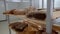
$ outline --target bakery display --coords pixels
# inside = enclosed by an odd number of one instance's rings
[[[46,10],[44,9],[38,9],[38,10],[35,8],[30,6],[30,7],[23,9],[18,9],[20,10],[16,9],[9,10],[3,13],[3,14],[7,14],[18,15],[25,15],[26,17],[27,18],[32,19],[33,22],[33,19],[36,20],[40,20],[40,22],[38,21],[35,22],[34,20],[34,23],[37,23],[35,24],[34,25],[32,21],[31,23],[27,22],[28,23],[23,22],[19,22],[11,23],[9,26],[10,28],[16,32],[16,34],[37,34],[35,33],[42,34],[48,34],[46,32],[46,28],[45,30],[44,25],[41,25],[42,24],[44,24],[46,19]],[[57,10],[54,10],[52,19],[55,19],[60,16],[59,14],[60,14],[59,10],[60,10],[60,9],[56,9]],[[57,27],[53,26],[52,33],[53,34],[58,34],[58,32],[55,32],[60,30],[60,27],[55,26]],[[41,26],[40,28],[40,24]],[[58,11],[58,12],[57,13],[57,11]]]

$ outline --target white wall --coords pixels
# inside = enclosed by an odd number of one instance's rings
[[[56,8],[60,8],[60,0],[55,0],[55,6]]]
[[[56,8],[60,8],[60,0],[54,0],[54,7]],[[39,8],[42,8],[42,0],[39,0]],[[44,8],[47,8],[47,0],[44,0]]]
[[[24,3],[20,2],[7,2],[7,9],[15,9],[13,8],[17,9],[21,9],[25,8],[29,6],[29,2],[22,2]]]
[[[18,9],[22,9],[26,8],[30,6],[29,2],[22,2],[18,3],[17,7]]]
[[[7,10],[14,9],[16,8],[17,10],[17,7],[18,3],[12,2],[6,2]]]
[[[27,2],[7,2],[7,9],[15,9],[13,8],[21,9],[25,8],[29,6],[30,6],[30,1],[29,3],[30,0]],[[35,8],[39,8],[39,0],[32,0],[32,6],[37,7]]]
[[[32,6],[36,7],[38,10],[39,6],[39,0],[32,0]]]

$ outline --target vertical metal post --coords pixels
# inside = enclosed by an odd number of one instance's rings
[[[8,25],[10,24],[10,20],[9,15],[7,15]],[[11,29],[9,27],[9,34],[11,34]]]
[[[42,9],[44,9],[44,0],[42,0]]]
[[[38,8],[39,10],[39,5],[40,3],[39,2],[41,1],[38,0]]]
[[[53,25],[51,18],[52,20],[53,12],[53,0],[47,0],[47,11],[46,15],[47,13],[46,24],[46,30],[47,34],[52,34],[52,23]]]
[[[4,8],[6,12],[6,4],[5,0],[3,1],[4,3]],[[6,18],[6,19],[2,20],[0,20],[0,22],[6,21],[7,19],[7,16],[5,14]]]
[[[6,1],[4,0],[5,12],[7,10],[6,5]],[[7,19],[7,14],[6,16],[6,21]]]
[[[6,19],[8,22],[8,26],[10,23],[9,15],[6,15]],[[6,5],[6,1],[4,0],[5,12],[7,10]],[[9,34],[11,34],[11,31],[9,27]]]
[[[55,0],[53,0],[53,10],[54,8]]]

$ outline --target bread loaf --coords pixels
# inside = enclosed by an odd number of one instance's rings
[[[14,22],[16,23],[11,23],[9,26],[10,28],[18,32],[20,32],[24,30],[28,25],[29,24],[18,22]]]
[[[15,14],[13,12],[17,9],[13,9],[9,11],[9,14]]]
[[[16,34],[36,34],[36,29],[30,26],[28,26],[27,28],[27,24],[23,23],[25,24],[21,24],[20,22],[14,22],[16,23],[12,23],[8,26],[12,29],[15,30]],[[23,30],[21,30],[23,26],[24,27],[25,27]],[[26,25],[26,26],[25,26],[25,25]]]
[[[4,14],[13,14],[13,12],[17,9],[13,9],[11,10],[9,10],[2,13]]]
[[[28,14],[27,17],[30,18],[34,18],[40,20],[45,20],[46,18],[46,14],[45,13],[37,12],[32,12]]]
[[[26,13],[26,11],[22,10],[15,10],[13,13],[16,15],[25,15]]]

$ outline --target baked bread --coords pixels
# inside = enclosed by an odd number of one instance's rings
[[[28,25],[29,24],[18,22],[14,22],[16,23],[11,23],[9,26],[10,28],[18,32],[20,32],[24,31],[24,30]]]
[[[14,15],[25,15],[26,13],[27,12],[22,9],[19,10],[15,10],[14,13]]]
[[[40,12],[32,12],[26,15],[28,16],[26,17],[30,18],[34,18],[40,20],[45,20],[46,18],[46,13]]]
[[[2,13],[4,14],[13,14],[13,12],[17,9],[13,9],[11,10],[9,10]]]
[[[15,14],[13,12],[17,9],[13,9],[9,11],[9,14]]]

